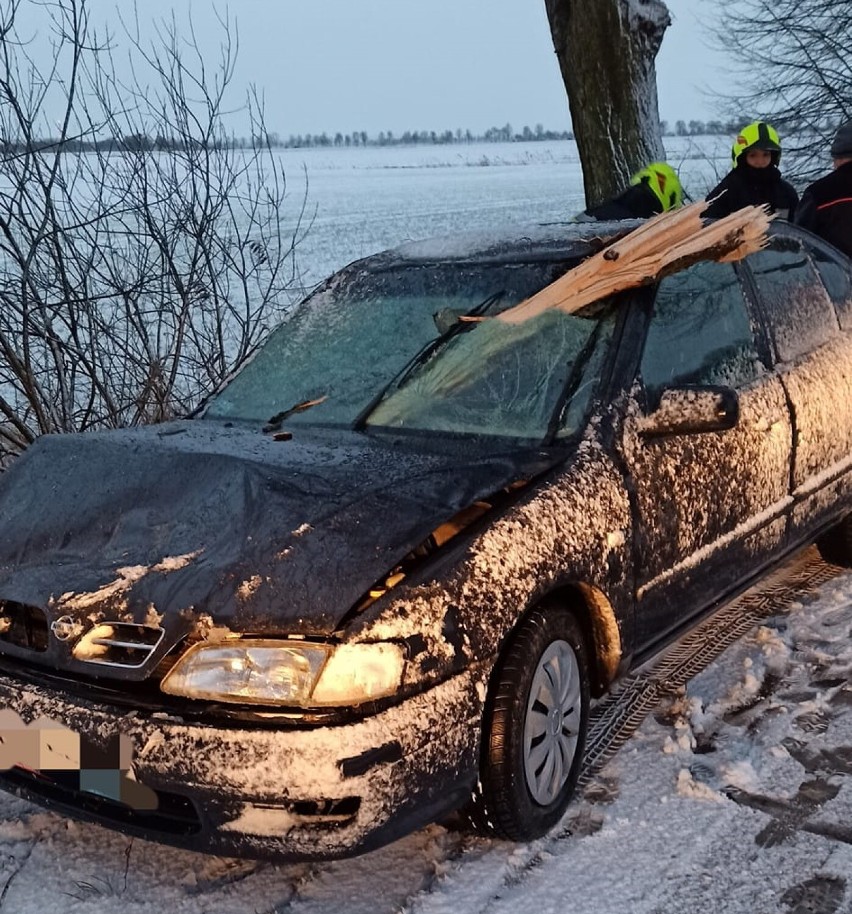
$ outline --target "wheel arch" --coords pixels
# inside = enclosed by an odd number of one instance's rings
[[[590,686],[593,696],[598,697],[606,691],[616,676],[623,658],[623,649],[621,632],[613,605],[602,591],[592,585],[582,582],[572,582],[551,591],[536,603],[540,606],[553,602],[570,610],[576,615],[586,637],[590,670]]]

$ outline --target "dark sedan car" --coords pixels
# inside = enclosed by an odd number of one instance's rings
[[[42,437],[0,479],[0,723],[4,737],[0,786],[53,809],[175,845],[220,853],[293,859],[341,856],[373,848],[457,809],[488,833],[522,841],[542,834],[562,817],[579,773],[590,704],[622,674],[791,551],[817,538],[827,557],[845,562],[852,551],[852,299],[849,261],[805,231],[776,222],[768,248],[738,263],[707,261],[569,314],[551,310],[520,325],[491,320],[609,243],[616,227],[541,226],[525,234],[413,244],[363,260],[335,275],[297,308],[257,354],[193,419],[138,430]]]

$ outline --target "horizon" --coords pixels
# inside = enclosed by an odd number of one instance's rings
[[[265,134],[267,144],[274,147],[347,145],[356,148],[371,145],[436,145],[483,142],[491,143],[508,142],[576,141],[573,129],[552,129],[537,123],[534,128],[525,123],[518,132],[507,122],[501,126],[492,126],[477,135],[470,128],[409,130],[352,131],[347,133],[337,130],[318,133],[289,133],[286,138],[277,130],[267,130]],[[740,123],[718,119],[704,120],[694,119],[687,121],[681,118],[674,121],[660,120],[661,136],[708,136],[736,134]],[[176,143],[175,138],[154,134],[127,133],[123,134],[112,134],[96,139],[87,139],[82,136],[77,136],[61,141],[62,145],[79,146],[102,146],[136,138],[145,143]],[[229,132],[221,145],[251,145],[252,141],[263,137]],[[27,145],[19,140],[4,140],[0,146],[10,150]],[[36,142],[48,146],[60,143],[54,136],[37,137]]]

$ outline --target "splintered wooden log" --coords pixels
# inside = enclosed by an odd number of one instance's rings
[[[741,259],[765,246],[768,226],[772,216],[765,207],[753,206],[742,209],[722,219],[704,225],[700,217],[708,205],[705,200],[661,214],[583,262],[528,299],[496,316],[493,320],[512,324],[521,323],[552,308],[571,313],[619,291],[656,282],[665,276],[703,260],[730,261]]]

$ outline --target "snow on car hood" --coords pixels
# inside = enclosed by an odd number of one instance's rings
[[[410,441],[373,438],[354,433],[295,430],[293,441],[274,441],[253,430],[228,428],[219,423],[199,421],[113,432],[43,436],[0,479],[0,599],[39,606],[53,619],[64,617],[159,623],[162,618],[196,623],[203,618],[240,632],[329,634],[354,604],[407,553],[453,514],[516,478],[542,470],[549,461],[542,453],[415,450]]]

